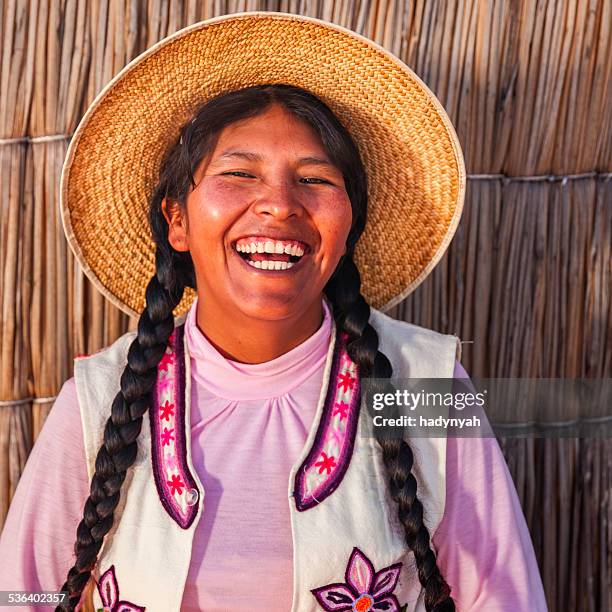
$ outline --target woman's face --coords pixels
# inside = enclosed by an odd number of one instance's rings
[[[182,217],[179,207],[163,204],[164,213],[170,222],[169,241],[176,250],[190,251],[195,267],[199,299],[218,309],[237,309],[247,316],[262,319],[282,319],[297,315],[320,301],[323,289],[342,256],[351,224],[351,207],[341,171],[332,165],[317,134],[311,128],[276,104],[259,116],[230,125],[223,130],[213,151],[198,167],[194,175],[196,186],[187,197],[187,220]]]

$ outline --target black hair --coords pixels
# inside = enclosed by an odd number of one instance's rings
[[[367,215],[367,177],[357,146],[347,130],[322,100],[304,89],[283,84],[250,87],[222,94],[206,102],[182,129],[180,138],[167,152],[161,164],[158,183],[150,201],[149,220],[156,247],[156,272],[146,288],[146,306],[138,321],[138,332],[129,349],[127,361],[104,433],[104,440],[98,452],[89,496],[85,503],[84,516],[78,527],[75,548],[76,559],[61,590],[69,592],[68,601],[56,610],[74,610],[90,577],[104,538],[112,527],[122,484],[136,457],[137,440],[156,380],[158,366],[174,328],[173,309],[180,303],[185,287],[196,288],[194,267],[189,252],[176,252],[168,242],[168,224],[162,212],[162,201],[166,198],[185,208],[188,193],[195,184],[193,176],[198,165],[213,149],[222,130],[232,123],[262,114],[272,103],[280,105],[313,128],[319,136],[327,153],[343,175],[352,210],[352,223],[347,240],[346,251],[324,290],[332,306],[337,327],[348,334],[347,351],[357,366],[361,377],[389,379],[393,371],[390,361],[379,349],[379,337],[369,322],[370,307],[361,292],[360,273],[354,261],[355,246],[365,227]],[[417,483],[412,471],[414,460],[411,448],[405,440],[379,437],[379,442],[387,472],[390,496],[397,504],[397,513],[407,544],[414,554],[420,582],[425,592],[426,611],[445,612],[455,609],[448,585],[442,577],[430,544],[430,535],[423,521],[423,507],[417,496]]]

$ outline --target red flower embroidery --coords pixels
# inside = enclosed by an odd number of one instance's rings
[[[162,371],[168,371],[168,366],[173,364],[173,354],[171,353],[166,352],[162,358],[159,364],[159,370]]]
[[[340,416],[340,420],[347,418],[349,405],[345,402],[343,401],[339,401],[341,402],[336,402],[335,405],[336,410],[334,411],[333,415],[338,415]]]
[[[355,380],[350,374],[349,372],[344,372],[339,374],[338,379],[338,388],[342,387],[345,393],[348,389],[352,389],[354,384]]]
[[[331,473],[332,468],[336,467],[336,461],[334,456],[329,456],[323,451],[320,452],[322,457],[319,461],[315,463],[315,467],[319,467],[319,474],[323,474],[323,470],[327,470],[327,474]]]
[[[164,427],[164,429],[161,435],[162,442],[162,446],[171,444],[169,442],[174,440],[172,433],[175,429],[173,428],[169,430],[168,429]]]
[[[164,405],[160,407],[161,414],[160,415],[160,419],[164,419],[168,421],[170,420],[170,416],[174,416],[174,404],[172,404],[168,401],[166,401]]]
[[[171,489],[171,494],[174,495],[178,490],[179,495],[182,494],[182,489],[186,486],[184,482],[182,482],[179,475],[173,475],[167,482]]]

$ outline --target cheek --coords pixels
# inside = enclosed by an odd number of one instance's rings
[[[318,216],[317,223],[318,228],[324,249],[329,253],[337,253],[342,254],[351,225],[352,217],[351,205],[345,193],[344,196],[340,195],[329,202],[326,206],[321,208]]]
[[[243,212],[244,206],[240,197],[236,190],[219,182],[207,181],[207,185],[202,185],[200,189],[193,193],[188,202],[189,227],[190,239],[197,239],[196,245],[206,240],[211,241],[220,239]],[[214,248],[215,244],[208,245]]]

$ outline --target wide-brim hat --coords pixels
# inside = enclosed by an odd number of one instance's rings
[[[368,223],[354,253],[362,278],[362,292],[371,305],[384,311],[403,299],[423,281],[443,255],[458,225],[465,195],[465,170],[461,147],[450,120],[437,98],[409,67],[378,44],[346,28],[312,18],[292,14],[261,11],[231,14],[194,24],[162,40],[132,61],[103,89],[84,115],[69,145],[61,179],[60,209],[68,242],[88,278],[114,304],[132,316],[140,313],[145,305],[145,289],[155,271],[155,246],[148,225],[148,202],[157,181],[160,163],[165,151],[176,142],[181,128],[204,101],[222,93],[259,84],[284,83],[304,88],[322,99],[350,132],[359,149],[368,175]],[[191,304],[196,293],[188,289],[174,314],[183,314]]]

